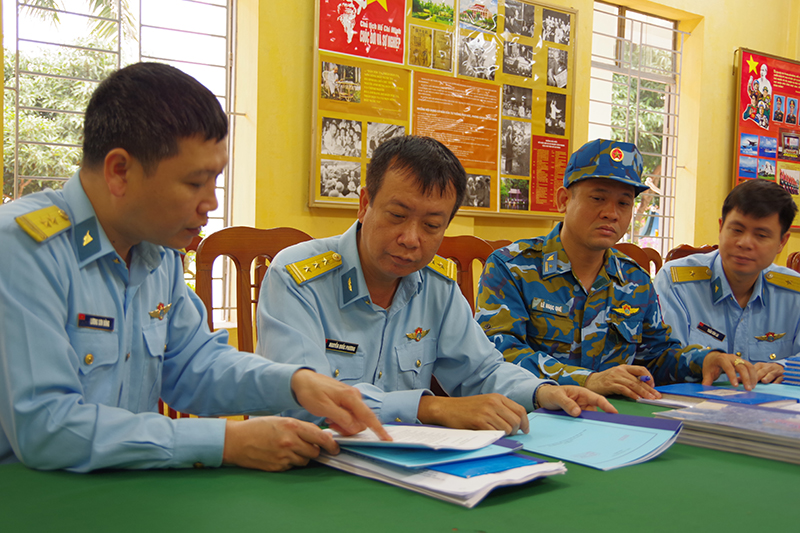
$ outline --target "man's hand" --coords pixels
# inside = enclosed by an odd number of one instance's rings
[[[764,383],[781,383],[783,380],[784,367],[782,365],[775,363],[769,363],[759,362],[754,365],[757,375],[757,381]]]
[[[721,353],[723,352],[715,351],[710,353],[704,358],[702,369],[703,378],[702,385],[712,385],[715,380],[724,372],[733,386],[738,386],[739,382],[737,375],[740,377],[743,385],[746,390],[752,390],[758,380],[758,375],[754,366],[750,363],[733,354]]]
[[[325,375],[319,374],[307,369],[301,369],[294,373],[291,382],[291,386],[300,405],[313,415],[317,416],[326,417],[331,428],[344,435],[351,435],[359,432],[368,427],[372,430],[383,440],[392,440],[375,415],[363,401],[360,391]]]
[[[606,398],[589,390],[584,387],[572,386],[558,386],[546,384],[538,387],[536,394],[536,400],[539,406],[547,409],[554,410],[562,409],[572,416],[579,416],[582,410],[588,410],[595,411],[598,407],[608,413],[615,413],[619,412],[610,403]]]
[[[644,366],[622,364],[603,371],[590,374],[584,384],[585,387],[592,391],[605,396],[614,394],[627,396],[635,400],[642,398],[653,399],[661,398],[661,394],[654,389],[654,378]],[[641,378],[646,378],[643,382]]]
[[[474,396],[460,397],[422,396],[419,403],[418,412],[418,418],[422,423],[439,425],[459,429],[488,430],[501,430],[510,435],[516,434],[519,429],[524,433],[528,433],[528,420],[525,408],[501,394],[493,393]]]
[[[310,459],[317,458],[321,447],[333,455],[339,452],[339,447],[330,434],[323,431],[314,424],[287,417],[260,417],[242,421],[227,420],[223,456],[223,463],[268,471],[283,471],[295,466],[305,466]]]

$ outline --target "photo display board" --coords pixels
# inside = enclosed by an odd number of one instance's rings
[[[800,128],[798,124],[798,106],[800,102],[800,62],[780,58],[742,48],[736,53],[738,65],[736,115],[737,132],[735,138],[736,145],[734,153],[734,185],[748,179],[764,179],[777,182],[793,196],[796,204],[800,205]],[[791,228],[797,232],[800,226],[796,225]]]
[[[395,136],[413,134],[437,138],[456,154],[468,173],[467,193],[459,213],[558,217],[554,194],[562,182],[571,149],[576,11],[520,0],[317,0],[317,11],[312,172],[309,189],[311,206],[357,207],[360,188],[365,182],[367,165],[376,146]]]

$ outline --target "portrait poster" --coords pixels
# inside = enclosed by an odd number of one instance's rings
[[[796,203],[800,205],[798,186],[800,179],[800,128],[798,124],[798,105],[800,101],[800,62],[777,57],[742,48],[737,51],[737,73],[736,128],[734,156],[734,185],[748,179],[764,179],[778,183],[794,197]],[[800,230],[800,226],[794,225],[792,230]]]
[[[355,207],[372,152],[381,143],[397,135],[426,135],[443,142],[459,158],[467,173],[467,190],[460,214],[559,218],[554,199],[571,150],[576,11],[559,9],[525,0],[319,0],[314,107],[314,151],[309,202],[312,206]]]

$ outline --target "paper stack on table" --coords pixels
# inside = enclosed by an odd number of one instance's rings
[[[785,361],[784,376],[783,384],[789,385],[800,386],[800,356],[788,357]]]
[[[471,431],[419,425],[388,425],[384,426],[395,441],[389,442],[381,441],[369,430],[347,438],[332,432],[342,450],[338,455],[320,454],[317,461],[335,468],[418,492],[439,499],[470,508],[475,506],[495,487],[520,484],[543,477],[567,472],[565,466],[559,462],[548,462],[515,452],[523,446],[504,437],[503,431]]]

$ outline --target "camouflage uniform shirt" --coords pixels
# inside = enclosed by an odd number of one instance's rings
[[[573,274],[561,241],[559,224],[548,236],[518,241],[494,252],[487,261],[480,281],[476,318],[506,360],[520,365],[541,376],[557,380],[560,384],[583,385],[592,372],[605,370],[620,364],[631,364],[635,358],[649,367],[658,383],[678,381],[702,374],[702,360],[709,351],[698,346],[683,348],[678,341],[670,338],[670,329],[663,322],[655,291],[648,274],[631,259],[614,249],[606,251],[603,265],[588,294]]]

